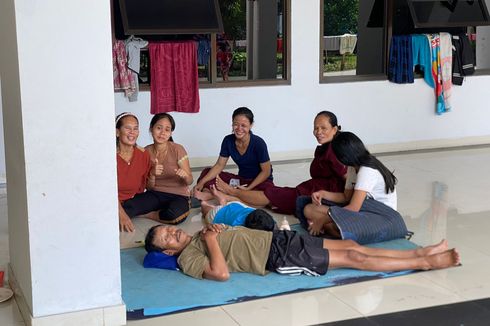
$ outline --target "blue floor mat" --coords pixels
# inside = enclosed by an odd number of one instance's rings
[[[128,319],[136,319],[188,310],[213,306],[223,305],[271,296],[339,285],[374,279],[403,275],[412,272],[408,271],[387,273],[383,272],[370,272],[347,269],[329,270],[327,274],[319,277],[303,276],[287,276],[271,273],[261,276],[245,273],[232,273],[228,282],[220,282],[194,279],[178,271],[157,269],[145,269],[142,264],[146,252],[143,247],[121,250],[122,290],[122,294],[128,313]],[[401,239],[375,244],[371,246],[394,249],[412,249],[418,246],[407,240]]]

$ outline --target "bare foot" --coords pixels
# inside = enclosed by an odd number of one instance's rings
[[[236,195],[236,189],[232,187],[227,183],[222,180],[218,175],[216,178],[216,188],[221,191],[225,194],[232,195]]]
[[[211,209],[215,207],[215,206],[211,204],[204,200],[202,200],[201,203],[201,208],[207,208]]]
[[[427,269],[439,269],[446,268],[459,265],[460,263],[460,256],[456,249],[451,249],[444,252],[432,255],[425,257],[429,265]]]
[[[216,190],[216,186],[212,185],[211,184],[210,189],[212,194],[218,201],[220,205],[224,205],[227,203],[227,199],[224,193],[220,192],[217,188]]]
[[[138,217],[139,217],[147,218],[158,222],[162,222],[161,221],[159,217],[159,211],[154,211],[147,213],[143,215],[139,215]]]
[[[207,218],[208,213],[217,206],[211,204],[206,201],[202,200],[204,201],[201,201],[201,214],[203,222],[207,225],[208,224],[213,222],[211,220],[210,222]]]
[[[448,244],[446,239],[442,239],[438,244],[428,246],[421,248],[416,249],[416,255],[420,257],[432,255],[444,252],[448,250]]]
[[[194,197],[202,201],[203,200],[209,200],[213,199],[213,195],[210,192],[206,191],[201,191],[195,190],[194,193]]]

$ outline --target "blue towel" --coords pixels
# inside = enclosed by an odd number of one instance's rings
[[[389,56],[388,78],[391,82],[400,83],[398,84],[407,83],[413,83],[414,81],[413,61],[412,52],[412,39],[411,35],[396,35],[392,37]]]
[[[424,79],[429,86],[433,88],[435,87],[434,80],[432,73],[431,48],[427,36],[423,34],[412,34],[412,47],[413,67],[419,65],[420,69],[424,74]]]

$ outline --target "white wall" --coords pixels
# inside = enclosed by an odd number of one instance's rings
[[[5,153],[3,144],[4,144],[3,122],[2,109],[2,102],[1,91],[0,93],[0,184],[5,183],[6,181],[5,170],[6,172],[5,161]],[[0,79],[0,90],[1,88],[1,77]]]
[[[336,113],[343,129],[355,132],[369,145],[382,144],[379,149],[400,150],[443,145],[490,142],[490,131],[488,127],[489,107],[487,96],[490,83],[490,76],[473,76],[466,79],[462,87],[453,87],[453,111],[438,117],[435,113],[435,101],[432,89],[420,78],[414,84],[399,85],[384,81],[362,82],[331,84],[319,84],[319,4],[317,0],[292,0],[292,82],[290,86],[282,86],[204,89],[200,89],[201,111],[197,114],[174,113],[177,125],[174,139],[186,147],[191,157],[191,164],[195,166],[202,161],[195,158],[217,157],[221,140],[226,133],[230,132],[232,110],[239,106],[249,106],[256,115],[255,132],[266,140],[273,159],[283,159],[286,152],[312,155],[312,150],[316,144],[311,134],[313,117],[319,110],[328,109]],[[115,95],[117,112],[132,111],[138,115],[141,124],[140,145],[146,145],[152,141],[146,129],[151,118],[149,92],[142,92],[137,103],[129,103],[120,92]]]
[[[33,316],[37,317],[105,307],[122,305],[120,271],[114,129],[106,127],[113,123],[114,115],[113,109],[110,14],[110,1],[88,0],[52,0],[43,2],[24,0],[2,0],[0,11],[2,52],[0,52],[3,110],[6,143],[9,231],[11,266]]]

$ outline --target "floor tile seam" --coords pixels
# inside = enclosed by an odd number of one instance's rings
[[[386,311],[382,313],[378,314],[365,314],[360,311],[353,306],[343,300],[334,293],[329,291],[331,295],[343,303],[356,311],[362,317],[367,318],[371,317],[385,314],[396,313],[413,310],[427,308],[429,308],[440,305],[438,304],[434,305],[430,305],[430,304],[412,308],[408,309]],[[440,290],[448,291],[452,294],[456,296],[462,300],[446,303],[447,304],[470,301],[472,299],[468,299],[456,293],[453,289],[449,289],[439,284],[437,284],[431,279],[427,279],[424,275],[425,271],[419,273],[415,273],[399,276],[398,278],[402,277],[407,278],[417,278],[421,276],[426,280],[430,282],[434,286]],[[391,278],[382,278],[384,279],[374,280],[370,282],[374,282],[393,279]]]
[[[445,285],[442,283],[437,282],[437,278],[431,278],[429,275],[431,274],[427,274],[421,273],[421,276],[427,281],[438,287],[440,287],[450,292],[458,298],[458,301],[452,302],[453,303],[458,303],[465,302],[473,300],[475,300],[478,298],[473,298],[466,296],[463,295],[461,291],[450,286]]]
[[[464,240],[449,240],[451,244],[450,248],[454,248],[458,249],[460,247],[465,247],[468,249],[474,250],[480,254],[481,254],[490,258],[490,252],[486,252],[480,249],[482,247],[474,246],[470,243],[469,243]],[[463,265],[464,263],[464,257],[461,257],[462,263]]]
[[[231,319],[238,325],[241,326],[241,325],[237,319],[230,313],[232,312],[230,312],[225,309],[227,307],[222,305],[223,306],[219,306],[219,310],[220,309]]]
[[[338,301],[352,310],[358,314],[359,315],[350,319],[365,318],[369,317],[360,311],[354,306],[345,301],[340,297],[335,294],[331,289],[326,289],[328,293]],[[331,288],[334,289],[335,287]]]

